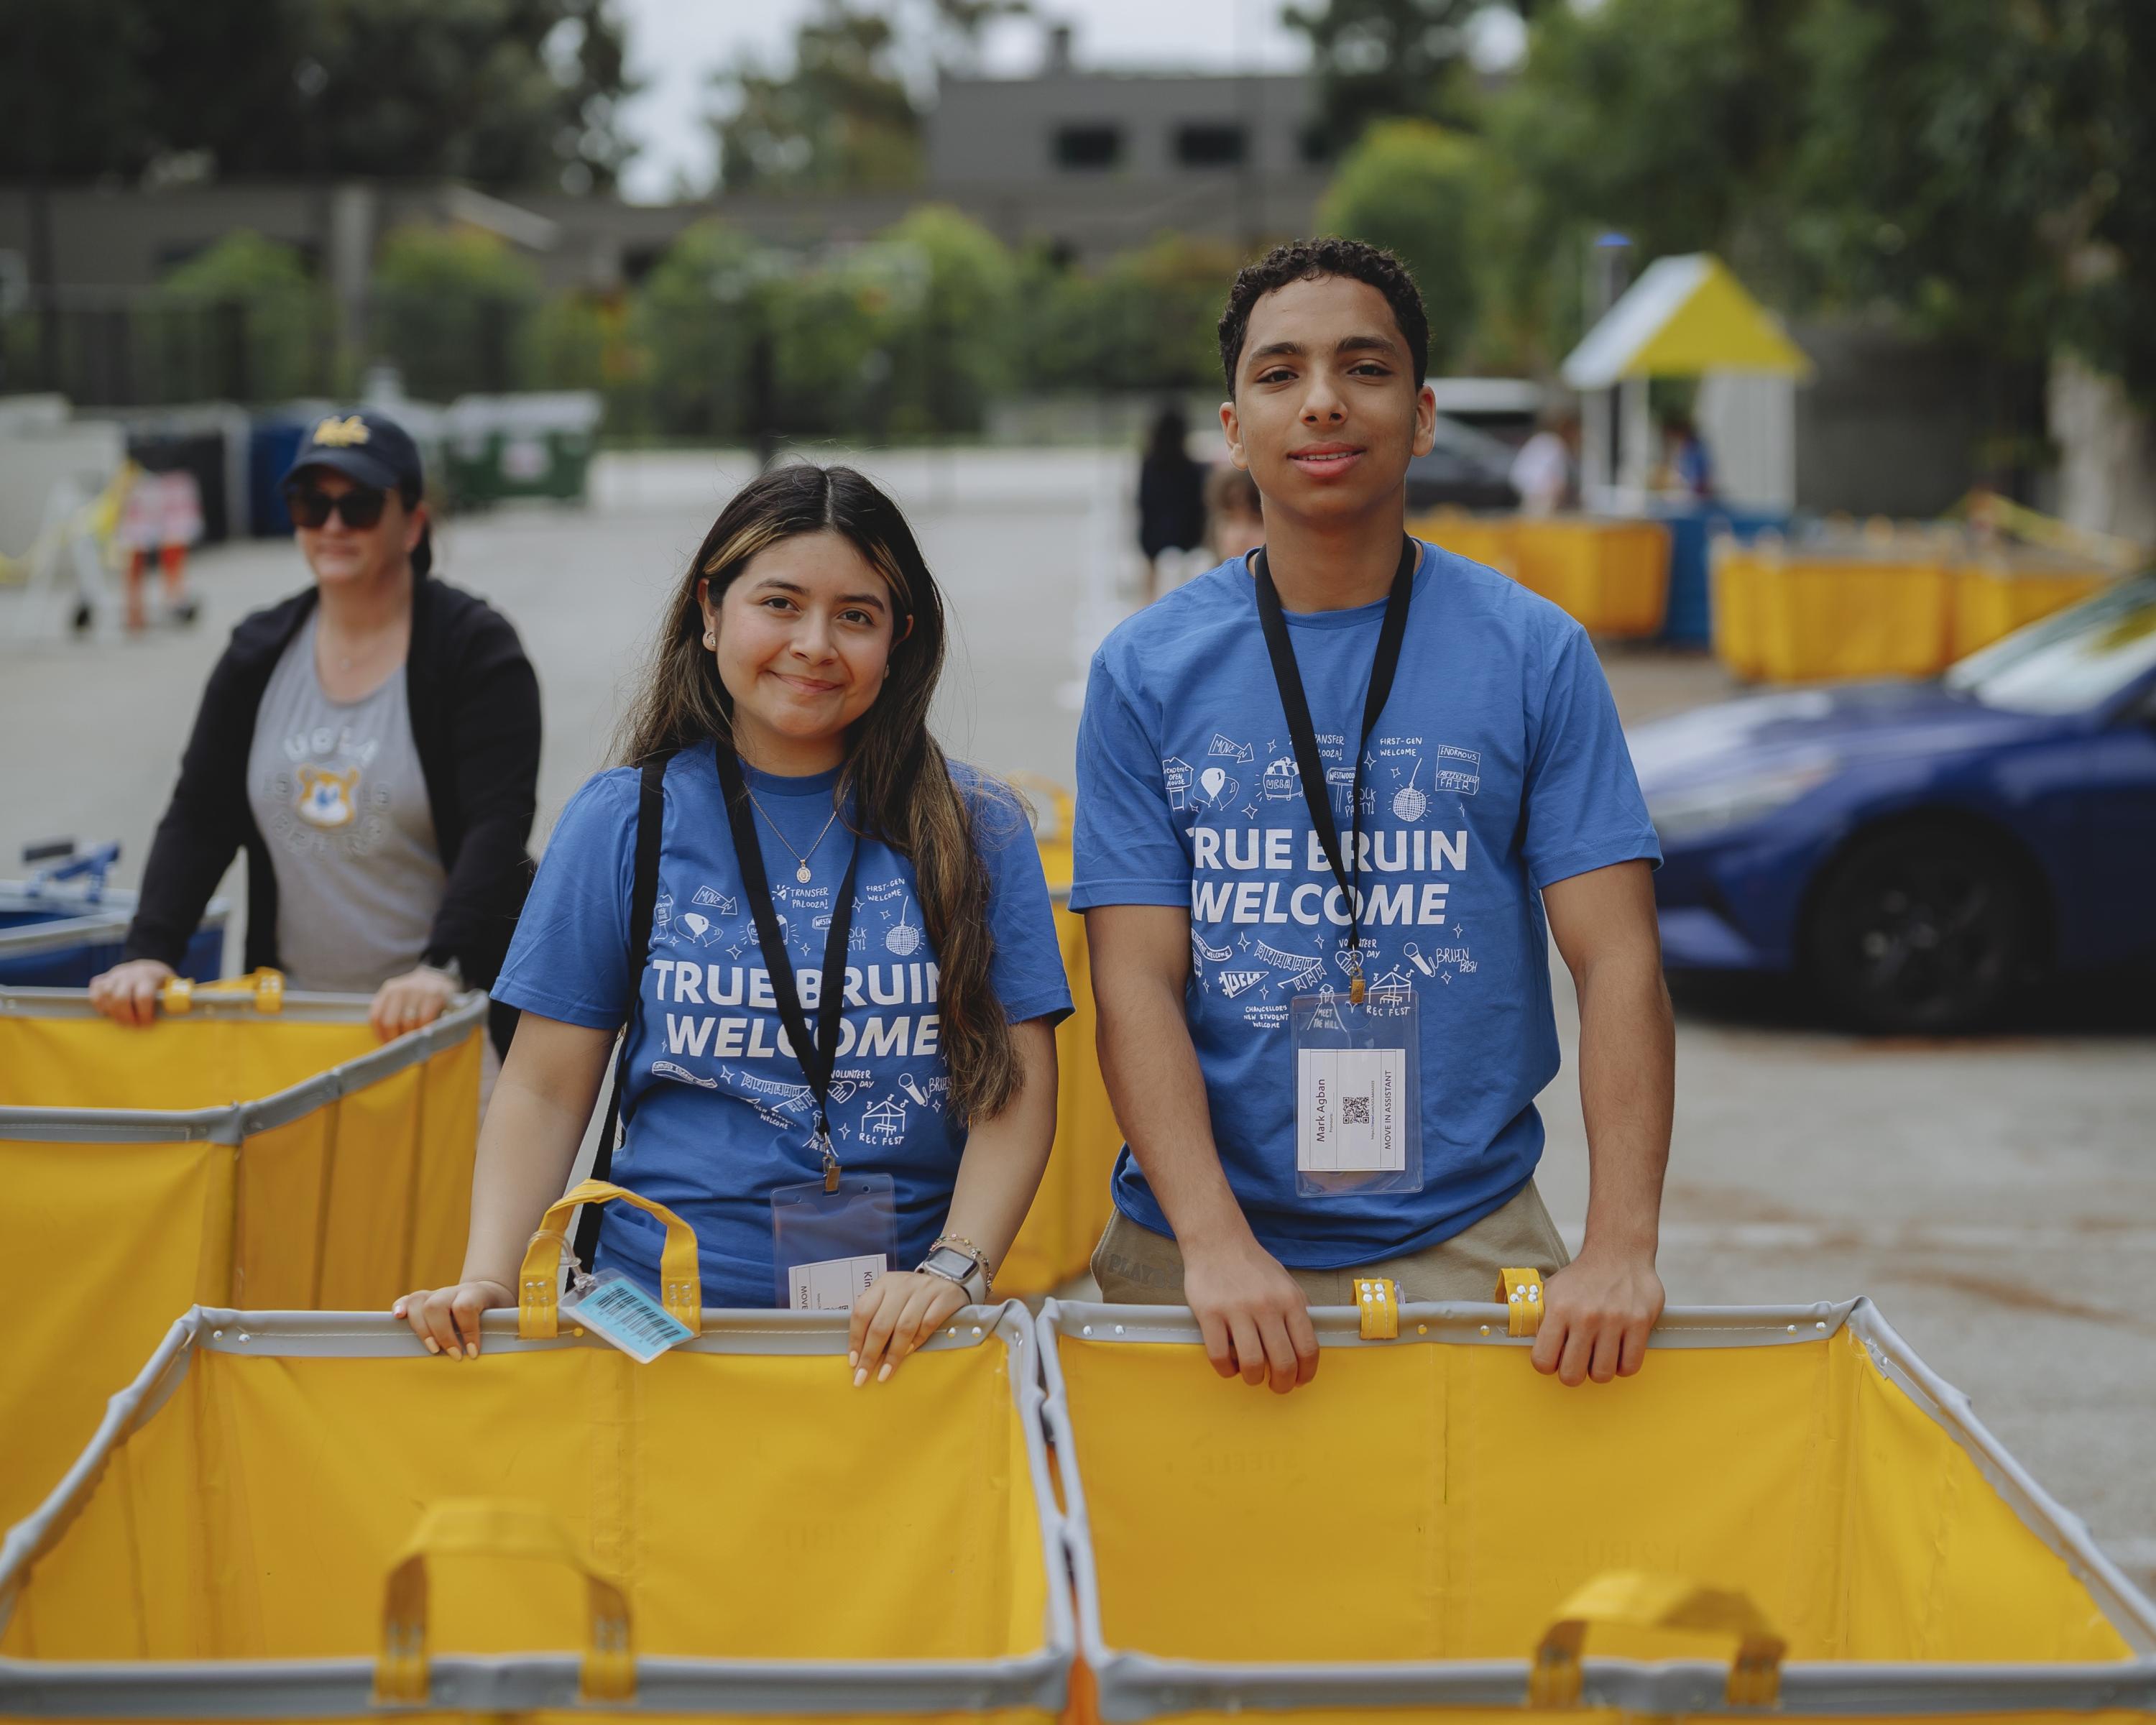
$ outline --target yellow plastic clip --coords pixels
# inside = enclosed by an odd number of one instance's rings
[[[1507,1306],[1508,1334],[1513,1337],[1530,1337],[1537,1333],[1543,1312],[1543,1290],[1540,1272],[1532,1268],[1506,1268],[1500,1271],[1496,1297]]]
[[[198,996],[252,994],[256,1010],[267,1015],[281,1013],[285,982],[282,973],[265,967],[243,976],[201,984],[178,975],[167,979],[161,987],[158,1005],[167,1017],[187,1015]]]
[[[1363,1340],[1395,1339],[1399,1332],[1398,1292],[1394,1281],[1382,1278],[1357,1278],[1355,1282],[1356,1297],[1360,1316],[1360,1336]]]

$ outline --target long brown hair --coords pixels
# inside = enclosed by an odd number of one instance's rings
[[[961,1119],[993,1117],[1015,1097],[1021,1080],[1009,1025],[992,985],[988,873],[974,839],[979,823],[1019,819],[1015,803],[988,782],[972,798],[962,793],[926,722],[945,654],[942,598],[901,511],[873,484],[852,468],[803,464],[778,467],[748,484],[724,508],[699,548],[663,616],[652,661],[620,729],[619,755],[629,766],[711,742],[732,748],[732,701],[707,648],[697,585],[708,578],[712,605],[758,552],[789,537],[830,531],[845,537],[887,583],[894,598],[895,633],[888,675],[872,706],[850,729],[837,796],[854,796],[858,829],[884,842],[912,864],[925,930],[937,952],[941,1034],[952,1074],[951,1109]]]

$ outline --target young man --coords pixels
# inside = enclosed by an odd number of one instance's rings
[[[1411,278],[1390,254],[1337,239],[1281,247],[1238,275],[1220,324],[1228,448],[1263,495],[1265,549],[1194,580],[1117,629],[1094,660],[1081,736],[1074,907],[1087,912],[1103,1069],[1128,1145],[1115,1172],[1116,1214],[1093,1259],[1107,1299],[1190,1305],[1217,1371],[1284,1392],[1314,1376],[1318,1356],[1308,1305],[1348,1303],[1353,1273],[1392,1276],[1404,1299],[1490,1299],[1500,1266],[1554,1272],[1534,1362],[1569,1384],[1636,1372],[1664,1297],[1654,1261],[1673,1095],[1673,1038],[1649,875],[1660,855],[1602,671],[1581,628],[1503,576],[1404,536],[1404,469],[1434,439],[1425,318]],[[1532,1100],[1559,1069],[1546,955],[1552,935],[1577,983],[1592,1188],[1583,1250],[1572,1263],[1532,1183],[1544,1136]],[[1333,1060],[1343,1024],[1383,1051]]]

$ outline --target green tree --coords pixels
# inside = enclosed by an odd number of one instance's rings
[[[608,0],[0,0],[0,176],[136,174],[163,157],[203,151],[218,174],[454,175],[495,187],[608,187],[631,150],[619,126],[618,105],[629,91],[622,26]]]
[[[1372,122],[1390,117],[1422,117],[1460,123],[1471,112],[1471,95],[1465,69],[1466,23],[1486,0],[1325,0],[1322,5],[1286,7],[1283,20],[1309,39],[1318,95],[1310,141],[1327,155],[1346,149]]]
[[[1028,254],[1020,337],[1032,384],[1043,388],[1096,391],[1168,391],[1220,387],[1217,326],[1229,283],[1242,256],[1225,243],[1164,234],[1146,246],[1118,254],[1094,272],[1057,268],[1039,251]]]
[[[2156,406],[2156,341],[2145,311],[2145,285],[2156,273],[2156,125],[2146,93],[2156,73],[2156,17],[2134,0],[2046,0],[2024,7],[1958,8],[1947,0],[1910,0],[1889,8],[1818,0],[1799,39],[1815,68],[1804,141],[1794,175],[1801,240],[1828,302],[1851,307],[1892,303],[1920,329],[1964,342],[1990,382],[1995,459],[2005,464],[2031,457],[2036,375],[2051,353],[2065,341]]]
[[[1478,193],[1487,172],[1484,153],[1473,141],[1423,121],[1384,121],[1370,128],[1342,162],[1318,209],[1321,229],[1387,248],[1407,264],[1421,292],[1430,328],[1431,372],[1442,372],[1466,350],[1476,330],[1478,285],[1475,263]]]
[[[331,341],[331,324],[323,295],[295,249],[247,229],[237,229],[167,274],[162,283],[174,300],[194,306],[198,318],[231,315],[238,321],[234,332],[243,343],[244,380],[235,387],[249,399],[275,399],[331,392],[335,379]]]
[[[901,432],[977,431],[983,423],[988,402],[1011,380],[1008,358],[1014,323],[1018,278],[1011,254],[988,230],[952,208],[931,205],[917,208],[880,237],[896,266],[870,292],[885,309],[891,362],[892,428]]]
[[[762,249],[742,231],[716,218],[695,223],[679,235],[642,284],[634,321],[638,342],[650,353],[649,410],[654,428],[665,435],[738,439],[746,430],[744,400],[747,360],[754,325],[772,289]]]
[[[921,120],[901,71],[898,33],[891,16],[839,0],[821,0],[820,8],[797,28],[792,68],[782,72],[768,69],[753,55],[744,55],[713,80],[731,94],[726,112],[714,121],[720,145],[721,183],[729,191],[757,187],[886,188],[916,183],[921,167]]]
[[[466,393],[503,391],[518,387],[525,324],[542,296],[537,271],[495,237],[477,230],[411,225],[392,231],[382,244],[372,278],[373,348],[401,367],[407,389],[421,398],[445,399]]]

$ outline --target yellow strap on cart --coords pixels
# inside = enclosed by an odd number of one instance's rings
[[[1395,1339],[1399,1332],[1398,1292],[1395,1282],[1385,1278],[1357,1278],[1354,1286],[1360,1320],[1360,1336],[1363,1340]]]
[[[1496,1297],[1507,1307],[1508,1333],[1513,1337],[1532,1337],[1538,1332],[1543,1310],[1543,1291],[1541,1274],[1535,1269],[1501,1268]]]
[[[376,1669],[375,1702],[380,1705],[424,1704],[431,1695],[428,1649],[429,1561],[445,1556],[509,1557],[557,1562],[585,1578],[589,1604],[590,1635],[580,1671],[580,1700],[585,1702],[633,1701],[636,1680],[627,1599],[620,1586],[597,1572],[576,1549],[560,1524],[538,1504],[520,1500],[457,1499],[432,1504],[389,1573],[385,1592],[382,1643]]]
[[[245,975],[201,984],[180,975],[167,979],[161,987],[157,1003],[166,1015],[177,1017],[189,1014],[197,996],[252,994],[256,1010],[267,1015],[281,1013],[285,988],[284,974],[275,969],[262,968]]]
[[[1748,1597],[1738,1592],[1707,1587],[1686,1578],[1630,1570],[1605,1574],[1589,1582],[1568,1599],[1537,1649],[1530,1672],[1527,1702],[1532,1708],[1573,1708],[1579,1704],[1582,1684],[1580,1659],[1587,1628],[1594,1625],[1727,1634],[1738,1640],[1726,1690],[1727,1703],[1732,1707],[1773,1707],[1779,1699],[1780,1666],[1787,1645]]]
[[[562,1255],[569,1247],[567,1229],[569,1216],[583,1203],[619,1199],[646,1211],[665,1225],[665,1240],[661,1255],[661,1304],[693,1334],[701,1332],[701,1278],[696,1239],[689,1225],[667,1207],[608,1182],[586,1179],[550,1207],[531,1240],[519,1274],[519,1336],[524,1339],[551,1339],[559,1333],[558,1283]]]

